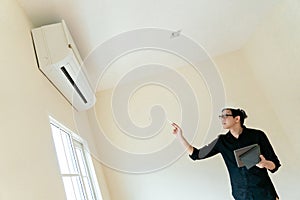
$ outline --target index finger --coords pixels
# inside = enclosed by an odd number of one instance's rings
[[[180,126],[173,122],[171,125],[176,128],[180,129],[181,130]]]

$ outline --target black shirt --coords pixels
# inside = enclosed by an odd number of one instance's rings
[[[277,157],[265,133],[259,130],[243,127],[243,132],[236,139],[229,131],[226,135],[221,135],[211,143],[199,149],[194,148],[193,154],[189,156],[194,160],[198,160],[207,158],[215,155],[221,153],[227,167],[229,173],[231,184],[232,194],[235,199],[253,199],[257,200],[274,199],[278,196],[273,185],[266,169],[264,168],[262,169],[255,166],[247,170],[246,167],[238,167],[235,159],[233,151],[239,148],[254,144],[259,144],[262,155],[268,160],[272,161],[276,165],[275,169],[269,171],[273,173],[278,170],[280,166],[280,162]]]

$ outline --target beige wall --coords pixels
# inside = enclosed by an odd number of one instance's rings
[[[300,59],[299,55],[300,51],[300,25],[300,2],[296,0],[287,0],[275,8],[258,28],[243,49],[247,62],[254,73],[257,81],[263,90],[274,113],[273,113],[278,119],[278,125],[282,127],[283,129],[286,140],[291,141],[292,146],[299,156],[300,154],[300,144],[296,142],[299,138],[300,120],[300,116],[296,113],[300,112],[299,104],[300,96],[298,91],[300,84],[300,72],[299,67]]]
[[[74,115],[72,108],[40,72],[37,67],[33,51],[30,34],[31,25],[15,2],[10,0],[2,0],[0,8],[0,33],[1,99],[1,143],[0,156],[2,163],[0,167],[0,199],[18,200],[65,199],[63,187],[58,167],[51,135],[48,116],[50,115],[74,131],[79,130],[85,130],[83,137],[90,141],[91,151],[95,154],[93,160],[105,200],[110,199],[114,200],[125,199],[136,200],[201,198],[206,199],[231,199],[229,182],[226,170],[220,157],[194,163],[185,155],[170,166],[155,172],[141,175],[122,173],[105,167],[103,172],[97,153],[99,147],[91,142],[96,138],[91,133],[85,115]],[[223,80],[227,96],[227,105],[243,107],[248,112],[249,118],[246,122],[247,126],[260,128],[267,133],[283,165],[279,172],[271,176],[282,199],[296,199],[300,197],[298,187],[299,171],[299,120],[299,79],[300,17],[299,0],[285,0],[268,15],[248,42],[241,50],[214,58]],[[111,118],[110,112],[104,103],[109,103],[110,90],[96,95],[101,102],[96,108],[100,119],[105,119],[105,128],[114,134],[110,135],[110,139],[120,145],[133,151],[139,151],[143,145],[118,134]],[[193,77],[194,71],[190,68],[180,71],[188,77],[200,100],[199,107],[202,119],[198,135],[193,144],[197,146],[202,145],[208,119],[202,117],[210,114],[209,95],[203,84],[202,79],[198,77]],[[149,99],[140,94],[135,98],[140,103],[134,104],[132,116],[141,123],[146,123],[148,119],[139,111]],[[164,140],[170,141],[174,139],[169,135],[169,128],[165,127],[164,136],[148,142],[146,147],[150,149],[163,145]],[[174,117],[178,111],[175,104],[165,104]],[[74,117],[80,120],[80,124],[74,123]],[[106,188],[105,176],[108,180]],[[167,95],[164,100],[169,100]],[[152,92],[154,96],[159,94]]]
[[[226,93],[227,105],[244,108],[250,117],[245,121],[247,126],[261,129],[266,132],[277,154],[282,162],[282,166],[278,172],[270,175],[277,189],[281,199],[296,199],[300,197],[298,189],[299,181],[299,147],[299,94],[298,89],[300,85],[299,72],[300,33],[299,29],[300,13],[299,1],[288,0],[281,3],[272,11],[260,25],[246,45],[242,49],[214,58],[223,80]],[[142,199],[186,199],[190,198],[209,199],[231,199],[230,186],[226,170],[222,161],[219,157],[196,163],[191,162],[185,155],[171,166],[153,173],[140,175],[123,173],[108,168],[104,170],[107,177],[112,199],[116,200],[121,199],[137,200]],[[103,120],[104,126],[108,131],[112,141],[124,148],[139,149],[138,145],[126,138],[115,126],[108,107],[110,100],[111,90],[97,94],[98,99],[102,101],[102,107],[98,105],[97,110],[99,118]],[[138,109],[130,109],[137,123],[144,119],[141,113],[143,103],[148,101],[147,94],[152,90],[145,90],[145,96],[141,95],[135,103]],[[198,138],[192,143],[199,146],[203,143],[202,133],[200,129]],[[195,84],[191,84],[195,91],[206,94],[206,91],[200,88]],[[198,106],[209,105],[208,100],[200,101]],[[186,75],[193,75],[192,69],[184,69]],[[170,109],[172,114],[176,115],[176,104]],[[159,100],[154,92],[149,93]],[[202,114],[209,114],[206,109]],[[163,134],[167,133],[167,128]]]
[[[92,157],[92,160],[94,167],[97,178],[97,179],[99,186],[100,192],[102,196],[103,200],[110,200],[111,198],[110,192],[107,183],[107,178],[105,174],[103,169],[104,167],[99,160]]]
[[[178,158],[175,163],[170,163],[166,166],[161,165],[162,169],[154,172],[143,174],[135,174],[125,173],[106,167],[104,169],[110,191],[111,199],[149,200],[156,199],[186,199],[186,195],[190,197],[197,196],[202,192],[202,198],[209,199],[213,199],[219,196],[213,195],[215,183],[213,180],[208,183],[204,181],[199,183],[199,179],[215,179],[219,181],[217,187],[226,199],[230,199],[229,186],[226,171],[220,158],[217,158],[200,166],[191,162],[187,156],[183,156],[182,158]],[[136,139],[128,136],[121,131],[114,120],[113,115],[119,112],[113,113],[112,108],[112,90],[107,90],[97,93],[97,102],[95,108],[99,125],[105,135],[115,147],[131,153],[141,153],[150,154],[155,151],[163,149],[175,140],[177,147],[183,151],[182,145],[178,143],[173,135],[171,126],[166,122],[159,134],[154,137],[146,139]],[[133,122],[138,126],[145,127],[151,124],[151,118],[150,111],[152,106],[158,105],[164,108],[168,118],[178,123],[182,122],[181,115],[181,109],[187,109],[181,105],[180,106],[177,97],[165,88],[157,85],[149,85],[138,89],[128,100],[128,112]],[[198,100],[198,105],[200,121],[198,133],[193,143],[198,146],[203,144],[204,140],[208,137],[214,138],[217,136],[206,136],[211,114],[212,107],[209,94],[203,79],[190,65],[189,67],[176,69],[192,87]],[[133,160],[124,159],[127,164],[138,165],[144,165]],[[123,159],[112,152],[108,151],[105,153],[117,159]],[[162,79],[169,74],[162,73],[154,77],[160,80],[159,75]],[[123,99],[119,102],[126,106],[128,99]],[[158,159],[157,157],[157,162],[166,155],[162,153]],[[213,165],[218,165],[221,167],[212,168]],[[126,93],[126,86],[124,86],[124,92]],[[103,146],[99,141],[98,146]],[[184,119],[188,121],[194,119]],[[136,83],[130,83],[135,85]]]
[[[62,96],[49,82],[38,69],[35,58],[34,51],[30,35],[31,25],[16,2],[11,0],[1,0],[0,7],[0,30],[1,34],[0,41],[0,63],[1,71],[0,75],[1,107],[0,117],[1,129],[0,156],[1,160],[0,171],[0,200],[47,200],[61,200],[65,199],[65,194],[59,170],[50,128],[48,115],[50,115],[72,130],[77,132],[77,126],[74,121],[73,109]],[[101,165],[98,164],[97,174],[99,179],[103,177],[100,172]]]
[[[226,169],[220,156],[210,159],[206,161],[194,162],[189,159],[186,154],[174,163],[164,169],[148,174],[131,174],[119,172],[108,168],[104,168],[105,173],[108,178],[107,182],[109,186],[112,199],[129,199],[133,200],[146,199],[167,199],[171,198],[176,200],[188,198],[219,199],[231,199],[230,189],[230,185]],[[262,129],[267,133],[281,159],[283,153],[279,150],[285,150],[287,146],[281,146],[280,142],[284,137],[282,129],[278,121],[272,108],[269,104],[263,90],[258,83],[255,78],[251,68],[247,62],[243,51],[237,51],[217,57],[214,60],[222,78],[226,93],[226,105],[236,107],[244,108],[247,112],[250,118],[246,120],[246,126]],[[171,134],[172,130],[167,124],[162,131],[159,136],[150,140],[142,141],[133,140],[120,131],[113,120],[111,106],[112,91],[104,91],[97,94],[98,103],[96,109],[100,123],[103,129],[114,145],[123,149],[133,152],[151,152],[151,150],[161,147],[164,142],[167,143],[175,139]],[[180,123],[180,112],[178,108],[180,105],[174,103],[174,98],[164,95],[160,92],[153,92],[153,88],[146,88],[133,96],[129,103],[129,111],[134,122],[141,125],[147,125],[148,116],[151,105],[160,104],[165,108],[168,115],[176,121]],[[209,99],[208,92],[204,85],[202,78],[195,75],[195,71],[190,66],[177,71],[188,79],[198,98],[200,123],[196,138],[192,143],[199,148],[208,138],[213,139],[220,133],[215,133],[215,135],[205,135],[208,127],[209,120],[211,113],[211,103]],[[277,185],[277,179],[273,181]],[[135,105],[130,104],[133,100]],[[150,95],[152,100],[148,99]]]
[[[0,53],[1,57],[1,76],[0,80],[1,94],[1,155],[2,163],[0,169],[1,177],[0,186],[1,190],[0,195],[0,199],[24,199],[28,200],[37,199],[64,199],[64,192],[62,182],[60,177],[52,141],[48,116],[50,114],[70,127],[74,127],[71,120],[72,112],[71,107],[64,100],[40,73],[36,64],[31,41],[30,30],[30,24],[25,17],[15,1],[6,0],[1,2],[1,29],[1,43]]]
[[[297,199],[300,197],[299,184],[300,173],[299,172],[300,163],[299,159],[300,153],[299,132],[300,126],[299,122],[300,118],[299,114],[300,110],[299,104],[300,96],[299,90],[300,84],[300,59],[299,55],[300,51],[300,2],[297,0],[286,0],[277,6],[265,19],[242,50],[249,67],[253,72],[268,102],[263,106],[270,107],[272,112],[262,112],[263,122],[267,122],[272,138],[277,148],[278,153],[282,161],[282,168],[278,174],[280,175],[273,177],[277,179],[280,194],[282,194],[283,199]]]

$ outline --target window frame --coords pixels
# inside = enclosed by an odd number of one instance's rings
[[[90,183],[91,184],[90,188],[91,188],[93,194],[93,198],[96,200],[103,200],[103,199],[99,186],[94,166],[92,160],[91,154],[89,150],[87,141],[85,140],[77,134],[72,131],[53,118],[54,117],[49,116],[50,125],[54,148],[56,153],[57,161],[58,166],[60,170],[59,171],[62,178],[62,182],[64,177],[75,177],[79,176],[80,179],[82,184],[82,188],[84,191],[84,199],[88,199],[85,184],[81,170],[81,167],[78,160],[78,156],[76,152],[76,146],[82,146],[78,148],[82,151],[85,167],[87,171],[87,175]],[[74,173],[75,174],[69,173],[71,174],[64,173],[63,174],[61,170],[55,142],[54,138],[54,134],[51,126],[55,126],[56,127],[61,131],[62,131],[69,136],[73,155],[75,158],[76,166],[79,174],[78,175]],[[67,198],[67,191],[65,186],[64,184],[64,188],[66,196]],[[74,144],[77,143],[77,145]]]

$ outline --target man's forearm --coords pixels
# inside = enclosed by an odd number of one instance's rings
[[[173,134],[177,135],[176,136],[187,150],[187,151],[191,156],[193,152],[193,146],[191,145],[190,144],[185,138],[183,135],[182,129],[175,123],[172,123],[173,128],[174,126]]]
[[[190,156],[193,152],[193,146],[190,144],[189,143],[184,137],[184,136],[181,135],[179,136],[178,137],[180,141],[187,150],[187,151]]]

